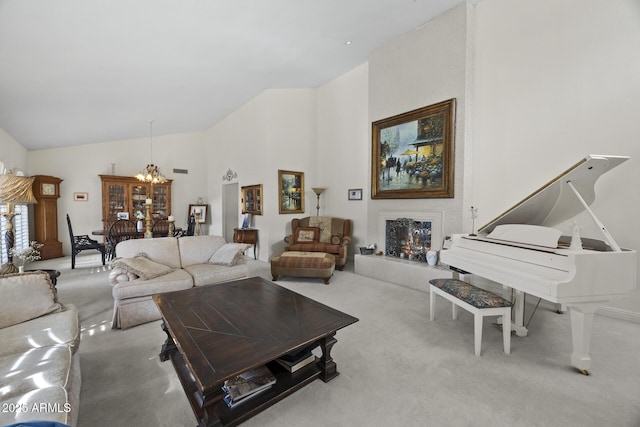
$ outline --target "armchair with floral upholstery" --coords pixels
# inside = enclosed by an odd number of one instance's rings
[[[347,219],[328,217],[313,216],[299,219],[293,219],[291,222],[292,233],[285,237],[285,251],[322,252],[331,254],[335,256],[335,268],[342,271],[347,261],[348,249],[351,239],[351,220]]]

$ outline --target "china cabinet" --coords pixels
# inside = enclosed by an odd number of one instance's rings
[[[145,212],[145,203],[148,198],[152,199],[152,207],[151,212],[153,217],[162,218],[167,218],[171,213],[171,189],[172,179],[163,184],[153,184],[141,182],[134,177],[109,175],[100,175],[102,183],[102,219],[105,225],[110,223],[119,218],[126,218],[134,220],[136,211]]]

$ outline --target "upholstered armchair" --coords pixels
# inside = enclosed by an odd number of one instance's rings
[[[335,256],[335,268],[339,270],[343,269],[347,261],[348,249],[351,239],[351,220],[338,218],[314,216],[297,219],[293,219],[291,222],[292,233],[285,237],[285,251],[323,252],[331,254]]]

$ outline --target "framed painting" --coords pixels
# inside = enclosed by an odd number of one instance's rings
[[[243,186],[241,188],[241,200],[242,214],[262,215],[262,183],[257,185]]]
[[[301,213],[305,213],[304,198],[304,173],[284,170],[278,170],[279,207],[279,214]]]
[[[454,198],[454,138],[455,116],[455,98],[442,102],[377,121],[372,123],[372,183],[371,190],[373,199]]]
[[[196,222],[202,224],[206,223],[207,217],[208,205],[204,204],[189,204],[188,218],[192,215],[196,218]]]

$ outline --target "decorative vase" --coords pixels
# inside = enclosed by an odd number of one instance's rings
[[[428,265],[433,266],[437,264],[438,256],[438,255],[437,251],[431,250],[427,252],[427,257],[426,255]]]
[[[141,232],[144,231],[144,225],[142,220],[138,220],[137,223],[137,231]]]

